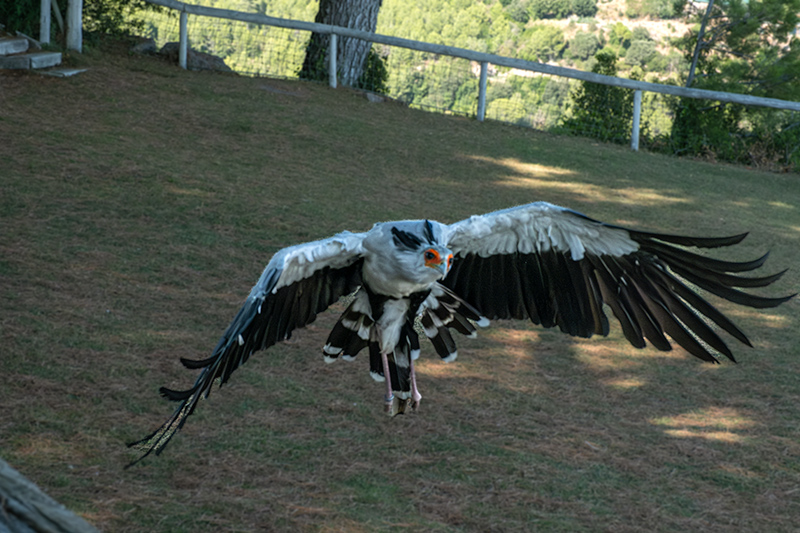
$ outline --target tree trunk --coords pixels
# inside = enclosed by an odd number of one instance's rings
[[[374,32],[377,24],[377,16],[383,0],[320,0],[315,22],[324,24],[340,26],[365,31]],[[371,43],[357,39],[338,37],[337,56],[337,75],[340,84],[347,86],[354,86],[363,73]],[[323,80],[328,78],[328,51],[330,35],[313,33],[306,50],[306,56],[300,74],[301,78]]]
[[[707,23],[714,4],[714,0],[709,0],[708,2],[706,11],[700,27],[690,69],[687,78],[686,87],[690,88],[694,80],[696,67],[701,49],[704,46],[703,39]]]

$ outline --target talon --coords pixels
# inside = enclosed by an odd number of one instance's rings
[[[407,400],[402,399],[392,394],[391,398],[385,401],[385,412],[389,417],[393,417],[399,414],[403,414],[404,413]]]

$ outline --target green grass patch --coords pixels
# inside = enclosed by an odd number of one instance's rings
[[[726,257],[748,259],[770,250],[769,271],[792,268],[769,294],[795,292],[800,286],[800,182],[796,174],[773,174],[737,167],[631,151],[578,138],[553,136],[504,125],[425,113],[390,103],[371,104],[358,92],[302,83],[183,71],[160,60],[109,50],[80,58],[89,71],[63,80],[22,73],[0,74],[0,225],[0,333],[1,337],[0,446],[4,458],[56,498],[105,531],[565,531],[790,531],[796,527],[800,473],[798,301],[764,312],[719,304],[751,337],[755,349],[734,348],[739,365],[707,366],[682,353],[631,349],[614,326],[608,339],[575,339],[518,322],[493,324],[476,339],[459,339],[459,361],[442,364],[427,346],[418,368],[423,401],[420,413],[388,420],[382,412],[382,387],[369,377],[367,359],[324,365],[320,353],[336,313],[325,313],[292,340],[254,357],[206,401],[162,455],[124,472],[133,455],[124,445],[156,428],[171,411],[156,389],[189,387],[195,377],[177,359],[206,357],[273,253],[290,244],[368,228],[377,220],[427,217],[450,223],[472,215],[540,199],[565,205],[602,220],[665,232],[726,235],[750,230],[752,235]]]

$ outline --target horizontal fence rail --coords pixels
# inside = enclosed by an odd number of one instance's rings
[[[343,27],[274,17],[256,13],[249,13],[189,4],[176,0],[145,0],[150,3],[176,10],[180,13],[180,36],[179,63],[185,69],[188,40],[186,28],[188,15],[236,21],[251,24],[331,35],[331,48],[336,46],[336,37],[354,38],[387,46],[398,47],[439,56],[448,56],[478,63],[480,67],[477,101],[473,112],[478,120],[483,120],[487,111],[487,74],[491,65],[583,82],[587,82],[634,91],[632,102],[632,121],[629,132],[629,138],[633,149],[638,149],[640,136],[640,120],[645,114],[642,110],[643,93],[653,93],[670,97],[698,99],[749,106],[756,106],[795,112],[800,111],[800,102],[691,88],[622,78],[515,58],[496,55],[451,46],[435,44],[379,34]],[[329,83],[333,88],[337,85],[335,61],[336,53],[329,53]],[[653,98],[648,97],[649,106],[653,104]]]
[[[800,111],[800,103],[776,99],[668,85],[621,78],[502,56],[444,45],[440,45],[378,34],[337,26],[278,18],[265,15],[187,4],[176,0],[147,0],[148,2],[188,13],[194,15],[229,19],[250,23],[350,37],[377,43],[441,55],[457,57],[481,63],[486,63],[513,68],[635,90],[639,90],[689,98],[714,100],[723,102]]]

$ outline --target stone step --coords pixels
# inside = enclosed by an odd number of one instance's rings
[[[0,69],[34,69],[45,68],[61,64],[62,54],[58,52],[32,52],[8,56],[0,56]]]
[[[15,54],[27,51],[29,46],[28,40],[23,37],[2,37],[0,40],[0,56]]]

